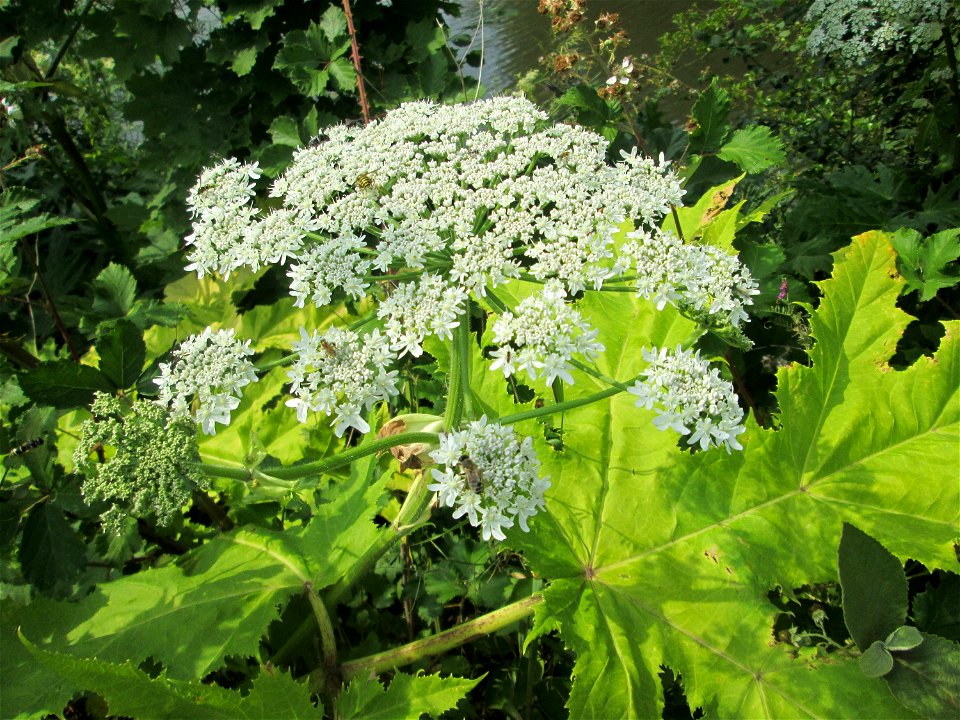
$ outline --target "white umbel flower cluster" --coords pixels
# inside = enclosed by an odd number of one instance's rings
[[[226,274],[241,266],[256,269],[265,263],[301,259],[290,271],[291,291],[299,304],[336,302],[339,291],[356,298],[367,291],[371,268],[381,273],[386,283],[394,273],[424,270],[462,293],[483,296],[487,289],[519,276],[524,266],[539,281],[558,277],[571,292],[599,286],[612,275],[613,235],[626,218],[654,224],[684,194],[667,163],[628,154],[615,166],[606,165],[607,140],[592,132],[564,125],[551,125],[546,115],[524,98],[500,97],[465,105],[439,105],[429,102],[406,103],[366,127],[329,127],[315,145],[298,150],[290,167],[275,181],[270,193],[282,205],[263,218],[252,205],[253,181],[260,175],[257,167],[228,160],[204,172],[189,198],[196,219],[191,237],[190,270]],[[441,318],[424,326],[446,328],[450,320]]]
[[[758,286],[747,268],[740,263],[737,257],[709,245],[684,244],[670,232],[637,230],[627,234],[628,240],[621,248],[619,261],[624,269],[631,268],[636,272],[637,294],[653,302],[660,311],[668,304],[675,306],[707,325],[740,327],[741,322],[750,321],[744,307],[753,304],[752,296],[759,294]]]
[[[427,489],[437,492],[440,505],[455,508],[453,518],[467,517],[472,526],[480,526],[483,539],[505,540],[504,529],[509,529],[516,523],[525,532],[529,531],[527,520],[544,507],[544,492],[552,485],[547,477],[539,477],[540,464],[529,437],[519,440],[511,428],[487,422],[485,415],[462,430],[440,434],[439,448],[431,453],[431,457],[445,468],[431,470],[435,482]]]
[[[450,339],[454,328],[459,327],[459,318],[464,311],[466,292],[459,287],[446,284],[439,275],[424,274],[418,283],[406,283],[401,285],[381,303],[378,313],[380,318],[386,318],[386,332],[390,340],[392,349],[401,357],[408,353],[414,357],[422,355],[422,343],[426,336],[437,336],[443,339]]]
[[[371,429],[363,416],[375,403],[386,400],[397,394],[397,370],[388,370],[393,361],[388,339],[376,330],[364,336],[345,328],[330,327],[322,336],[315,330],[311,335],[301,326],[300,340],[292,345],[297,357],[289,374],[294,398],[285,402],[287,406],[295,408],[299,422],[306,422],[309,411],[334,415],[334,433],[341,438],[348,427],[352,427],[365,434]]]
[[[884,52],[909,47],[914,52],[929,46],[943,34],[942,26],[949,8],[949,0],[815,0],[808,11],[806,18],[816,24],[808,39],[807,48],[811,54],[835,54],[850,64],[863,65],[874,52]]]
[[[521,302],[514,313],[504,312],[493,324],[494,341],[499,347],[490,354],[494,359],[490,370],[501,369],[505,377],[526,370],[531,378],[543,377],[548,386],[557,378],[573,385],[574,380],[569,371],[572,354],[577,353],[592,361],[604,348],[603,344],[595,340],[599,331],[590,327],[572,305],[566,303],[566,293],[560,281],[552,280],[547,283],[540,294],[530,296]]]
[[[656,410],[658,415],[654,420],[655,426],[662,430],[671,429],[685,436],[689,445],[699,444],[701,449],[723,446],[728,450],[743,450],[737,438],[746,429],[741,423],[743,416],[732,386],[719,376],[719,371],[700,357],[699,352],[693,352],[677,346],[676,353],[664,348],[643,349],[644,359],[650,364],[642,374],[645,378],[628,391],[638,397],[636,406]]]
[[[161,375],[153,381],[159,386],[158,403],[169,407],[174,417],[193,417],[201,426],[204,433],[215,434],[217,424],[229,425],[231,411],[239,406],[243,387],[258,380],[253,366],[247,358],[254,353],[248,340],[242,342],[236,338],[232,329],[215,331],[208,327],[200,334],[189,337],[171,354],[172,362],[159,364]]]

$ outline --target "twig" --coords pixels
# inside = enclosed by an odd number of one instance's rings
[[[360,102],[363,121],[366,126],[370,121],[369,105],[367,100],[365,85],[360,63],[360,57],[357,40],[356,31],[353,22],[351,9],[349,0],[342,0],[342,3],[347,22],[348,30],[351,40],[351,53],[353,63],[357,77],[357,84],[360,97]]]
[[[86,16],[89,12],[94,4],[95,0],[88,0],[72,29],[54,58],[48,70],[44,75],[44,80],[49,80],[56,71],[65,54],[78,32]]]
[[[478,98],[482,82],[485,50],[484,15],[484,0],[479,0],[478,6],[479,12],[478,28],[480,35],[480,61],[478,73],[477,85],[474,97],[475,102]]]
[[[45,297],[48,310],[70,353],[73,360],[78,363],[80,362],[80,357],[73,345],[69,334],[59,314],[55,305],[51,294],[39,269],[39,260],[38,253],[35,255],[30,253],[30,248],[22,239],[21,241],[26,250],[25,254],[29,257],[34,268],[35,275],[40,285]]]

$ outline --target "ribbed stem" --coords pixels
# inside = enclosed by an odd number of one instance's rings
[[[431,637],[420,640],[380,653],[344,663],[340,668],[344,681],[359,676],[366,677],[442,653],[504,628],[530,615],[543,600],[542,595],[536,594]]]

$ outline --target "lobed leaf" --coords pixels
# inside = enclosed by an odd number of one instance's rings
[[[384,482],[370,484],[354,483],[343,487],[328,503],[320,506],[310,525],[281,532],[239,530],[218,537],[184,556],[178,564],[150,570],[99,585],[95,591],[75,604],[39,599],[26,608],[4,606],[0,661],[1,676],[19,678],[16,692],[4,700],[19,712],[58,711],[73,692],[37,667],[35,660],[25,652],[7,651],[20,645],[13,635],[17,627],[42,649],[110,662],[138,664],[149,657],[163,664],[170,679],[196,681],[220,666],[227,655],[258,656],[260,639],[270,622],[276,619],[283,604],[310,580],[318,590],[333,584],[375,539],[378,530],[372,522]]]
[[[302,718],[322,718],[324,712],[312,705],[309,689],[286,675],[271,675],[264,672],[253,681],[251,690],[245,695],[213,685],[167,679],[164,673],[155,679],[129,664],[108,663],[94,658],[79,658],[69,654],[44,650],[31,643],[20,633],[20,640],[32,656],[49,671],[66,680],[74,687],[97,693],[107,701],[111,715],[118,716],[204,720],[231,719],[265,720],[280,717],[296,720]]]
[[[708,715],[760,718],[784,717],[897,716],[904,714],[882,680],[866,680],[852,657],[827,656],[777,645],[771,631],[776,612],[766,594],[777,586],[788,588],[836,578],[835,552],[845,520],[868,530],[899,556],[916,558],[931,567],[952,564],[960,497],[956,448],[960,421],[960,323],[950,323],[938,354],[897,373],[886,364],[908,319],[895,305],[902,285],[886,235],[867,232],[838,254],[834,277],[822,284],[823,302],[810,321],[816,344],[811,367],[794,366],[780,371],[778,397],[782,413],[778,432],[748,426],[744,453],[677,453],[672,441],[652,427],[652,413],[637,408],[623,395],[569,413],[564,453],[558,456],[541,444],[540,452],[554,485],[547,494],[547,515],[533,518],[530,535],[510,535],[536,571],[552,579],[535,622],[535,633],[555,628],[577,656],[569,708],[572,717],[656,717],[662,712],[658,676],[662,663],[682,675],[691,705],[704,707]],[[610,347],[600,363],[606,373],[621,379],[635,372],[649,332],[627,333],[622,346]],[[613,321],[630,313],[626,301],[612,298],[604,314]]]
[[[353,680],[338,697],[336,717],[340,720],[355,718],[366,720],[389,719],[401,717],[419,717],[424,714],[437,715],[453,709],[460,700],[482,680],[483,676],[474,680],[451,677],[443,678],[438,675],[413,675],[397,672],[386,689],[376,678]]]

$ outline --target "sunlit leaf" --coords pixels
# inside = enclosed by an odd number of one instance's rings
[[[780,430],[748,429],[743,453],[706,452],[688,456],[668,447],[671,440],[651,426],[651,415],[620,394],[600,405],[570,412],[565,451],[559,455],[540,447],[554,484],[547,496],[547,514],[533,518],[530,535],[510,535],[536,571],[552,579],[537,615],[537,628],[559,628],[562,640],[578,655],[568,708],[573,717],[659,717],[663,706],[658,676],[661,663],[682,675],[690,705],[720,716],[762,718],[808,716],[897,716],[903,713],[880,679],[867,680],[852,657],[818,661],[811,651],[777,645],[771,629],[777,610],[765,600],[770,589],[836,580],[836,549],[844,520],[865,529],[901,558],[912,557],[932,567],[952,564],[960,498],[957,455],[960,381],[960,323],[951,323],[938,353],[899,373],[886,365],[909,318],[895,304],[902,282],[893,267],[894,255],[883,233],[861,235],[838,258],[833,279],[822,284],[824,298],[810,323],[816,342],[810,367],[793,366],[779,371]],[[635,371],[645,333],[637,333],[605,353],[605,372],[621,379]],[[607,316],[625,314],[610,307]]]

